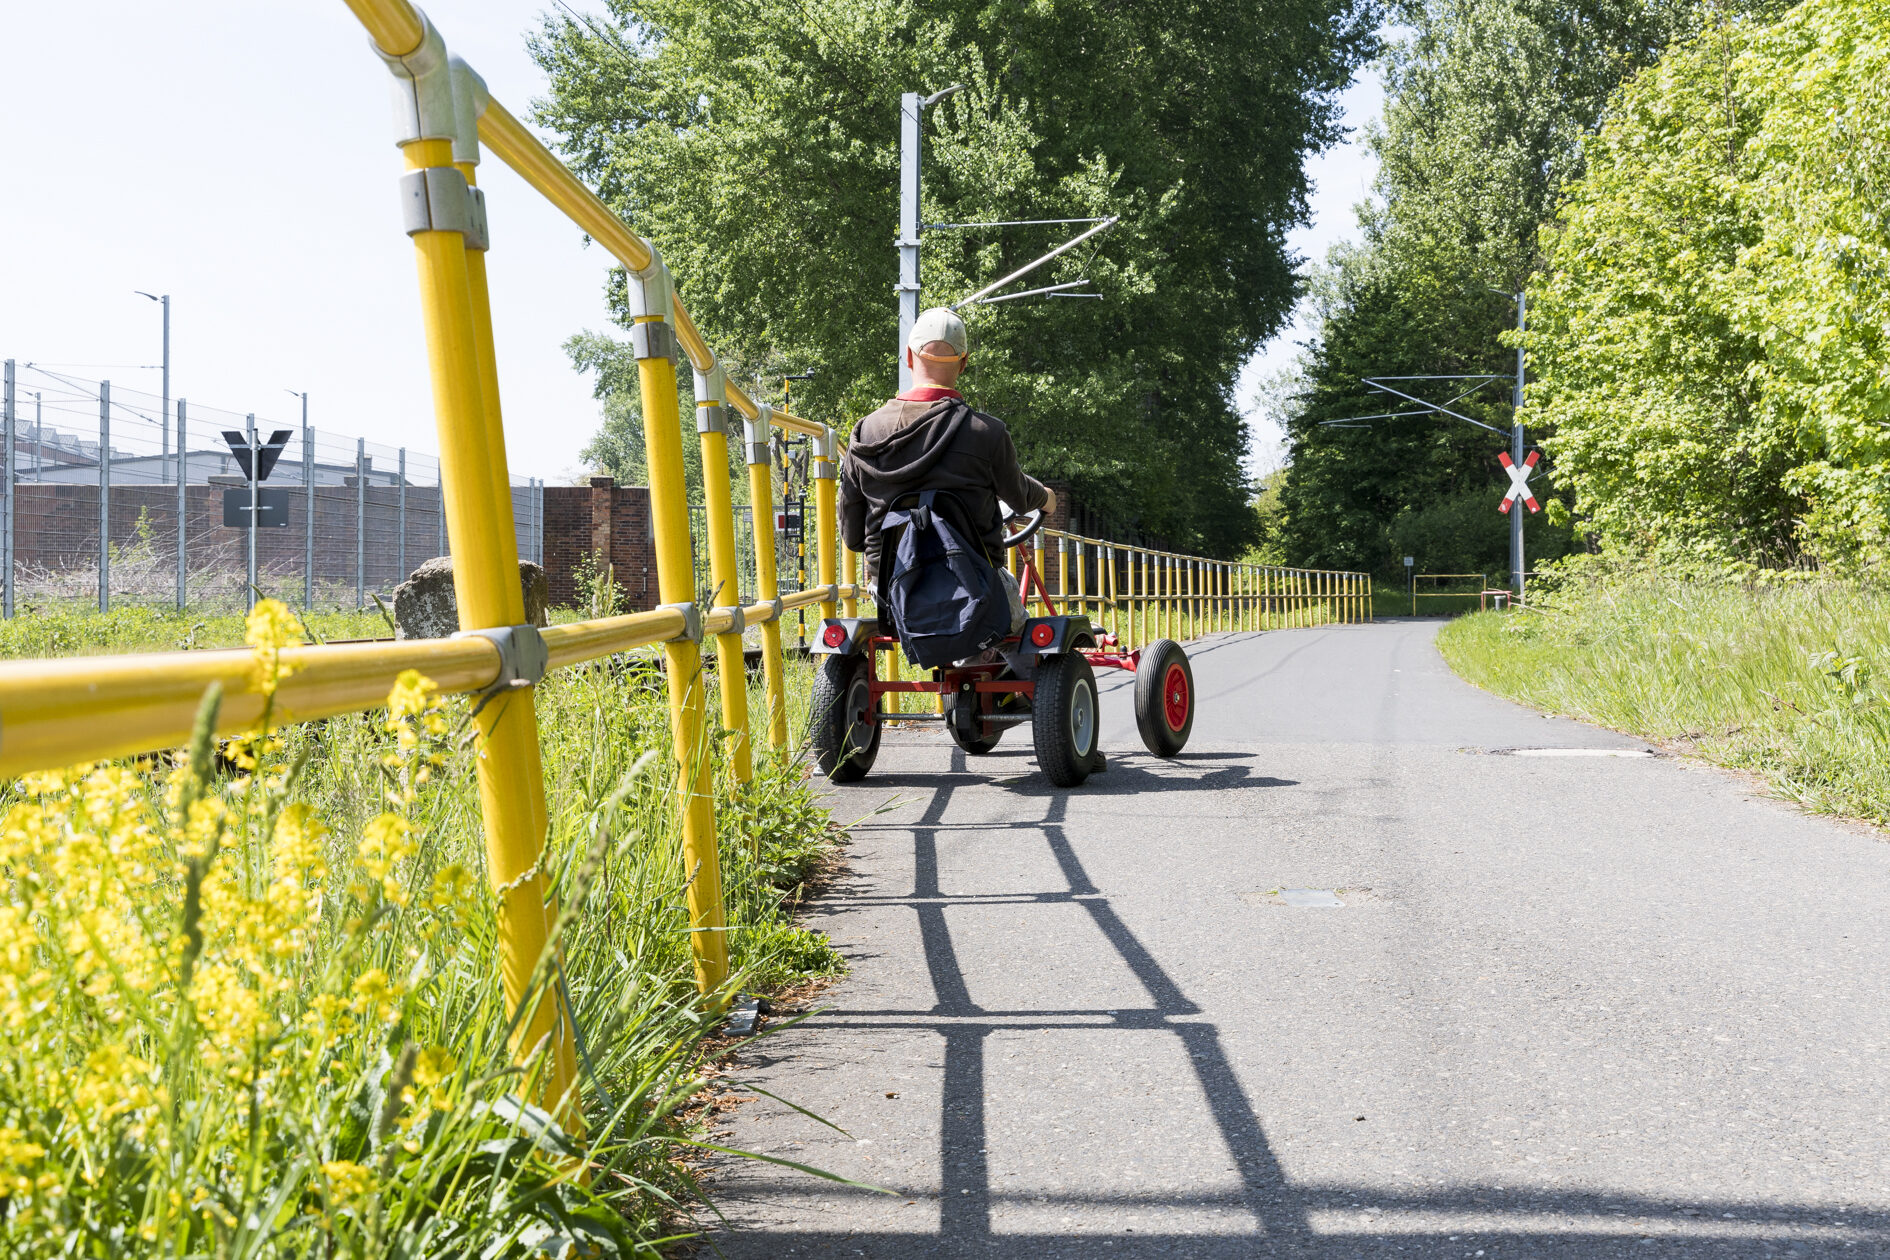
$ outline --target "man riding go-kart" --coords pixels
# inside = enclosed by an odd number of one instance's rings
[[[969,407],[955,386],[969,359],[965,323],[948,308],[932,308],[918,317],[904,352],[914,385],[859,422],[841,465],[838,509],[844,543],[866,557],[865,583],[874,591],[879,618],[826,621],[814,651],[824,656],[812,697],[810,741],[822,771],[837,782],[859,779],[869,770],[880,742],[880,698],[889,692],[939,693],[941,714],[955,743],[970,754],[989,753],[1008,726],[1031,722],[1040,766],[1057,786],[1073,786],[1106,766],[1096,742],[1098,707],[1092,663],[1136,670],[1138,723],[1151,752],[1171,757],[1184,745],[1192,720],[1193,681],[1184,652],[1169,640],[1123,656],[1113,636],[1077,616],[1027,617],[1024,590],[998,563],[1006,550],[1032,537],[1056,502],[1054,492],[1023,472],[1004,422]],[[929,681],[898,682],[877,677],[876,654],[897,649],[933,676]],[[1023,578],[1048,605],[1048,595],[1024,552]],[[1003,504],[1019,515],[1008,535]]]

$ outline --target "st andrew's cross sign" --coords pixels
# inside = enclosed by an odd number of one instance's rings
[[[1540,511],[1539,503],[1528,487],[1527,482],[1540,458],[1540,451],[1531,450],[1522,465],[1516,465],[1508,452],[1500,452],[1499,458],[1510,480],[1510,485],[1499,506],[1499,511],[1507,515],[1514,501],[1520,498],[1531,514]]]

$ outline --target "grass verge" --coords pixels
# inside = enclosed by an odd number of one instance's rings
[[[536,1001],[568,1001],[582,1032],[583,1131],[534,1109],[536,1060],[516,1067],[498,974],[495,905],[485,874],[468,704],[405,674],[381,711],[272,730],[218,748],[203,725],[190,751],[34,776],[0,790],[0,1253],[8,1257],[411,1257],[650,1256],[686,1226],[702,1192],[676,1156],[701,1137],[682,1115],[704,1082],[703,1044],[718,1024],[694,995],[664,678],[644,662],[619,657],[559,672],[536,689],[547,785],[548,841],[541,864],[561,908],[558,951],[539,963]],[[795,906],[832,857],[838,837],[798,763],[763,754],[747,787],[727,774],[722,736],[699,751],[713,763],[731,954],[739,988],[769,993],[841,969],[830,943],[794,922]],[[246,623],[260,678],[274,680],[278,649],[303,637],[286,608],[267,602]],[[125,648],[120,629],[106,625],[91,636]]]
[[[1890,595],[1880,588],[1825,580],[1764,584],[1678,579],[1656,573],[1596,577],[1545,588],[1530,610],[1464,616],[1441,630],[1437,644],[1453,669],[1478,686],[1539,709],[1627,731],[1766,778],[1780,794],[1814,811],[1861,818],[1884,826],[1890,814]]]

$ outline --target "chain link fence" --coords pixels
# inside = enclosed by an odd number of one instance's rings
[[[260,594],[306,608],[361,608],[390,593],[420,562],[449,554],[437,457],[303,424],[300,403],[288,401],[292,417],[235,412],[145,393],[7,360],[1,421],[0,598],[4,614],[77,604],[165,606],[209,612],[242,611]],[[520,557],[543,563],[543,481],[512,478],[513,513]],[[248,454],[258,447],[260,478],[249,476]]]

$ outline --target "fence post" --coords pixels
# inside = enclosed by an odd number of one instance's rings
[[[187,532],[188,510],[187,486],[188,478],[187,421],[187,399],[179,398],[176,405],[177,443],[179,466],[177,494],[175,600],[178,611],[183,611],[187,604]]]
[[[838,437],[831,426],[826,426],[821,437],[813,439],[812,477],[814,486],[817,554],[817,583],[831,589],[837,581],[837,481]],[[838,616],[837,600],[830,598],[819,603],[824,619]]]
[[[401,180],[415,254],[440,447],[442,507],[455,542],[454,583],[461,627],[474,630],[516,627],[524,618],[509,495],[495,495],[494,487],[508,482],[482,252],[486,246],[483,202],[466,180],[479,155],[476,134],[468,134],[484,100],[483,85],[462,62],[449,63],[439,33],[427,24],[416,47],[390,54],[382,49],[406,108],[399,142],[408,173]],[[488,875],[500,903],[498,949],[507,1005],[517,1014],[511,1048],[521,1058],[549,1042],[544,1098],[568,1129],[582,1126],[574,1092],[575,1060],[568,1025],[543,985],[535,985],[555,909],[547,905],[546,876],[540,867],[547,825],[533,691],[528,685],[479,710],[480,756],[476,759],[486,837]],[[364,502],[365,448],[357,447],[358,515]],[[674,409],[669,414],[672,450],[676,441]],[[363,577],[357,533],[357,583]]]
[[[1083,539],[1076,537],[1070,540],[1071,554],[1070,560],[1074,571],[1074,598],[1077,615],[1087,615],[1085,556]]]
[[[717,667],[723,726],[732,736],[730,755],[734,776],[739,783],[751,782],[753,775],[741,615],[742,603],[736,549],[726,426],[726,384],[723,366],[714,364],[706,373],[699,368],[694,371],[695,416],[700,448],[713,611],[731,611],[731,629],[716,636]]]
[[[675,357],[678,345],[670,321],[673,305],[673,279],[653,250],[649,265],[628,275],[628,299],[634,321],[631,340],[639,371],[660,601],[692,613],[696,594],[679,425]],[[683,637],[664,644],[674,747],[683,809],[683,855],[697,986],[704,995],[722,989],[728,976],[724,912],[707,750],[703,735],[706,706],[702,683],[698,637]]]
[[[244,433],[249,450],[248,484],[249,496],[246,535],[246,609],[253,609],[257,599],[258,574],[257,565],[257,540],[259,497],[259,452],[256,436],[255,415],[251,413],[246,416]]]
[[[779,589],[775,510],[773,499],[771,445],[771,406],[757,402],[757,417],[745,419],[746,457],[749,475],[751,507],[750,513],[756,561],[757,601],[770,604],[779,598]],[[778,612],[761,625],[764,680],[768,706],[768,737],[771,748],[784,752],[788,745],[781,621]]]
[[[1148,554],[1145,549],[1138,548],[1132,554],[1130,563],[1131,581],[1136,593],[1137,611],[1139,615],[1138,644],[1145,644],[1151,641],[1149,618]]]
[[[306,421],[306,402],[304,402],[302,456],[305,497],[304,580],[304,605],[307,610],[313,610],[315,583],[315,532],[316,506],[314,476],[314,436]]]
[[[0,398],[4,422],[4,519],[0,521],[0,617],[11,618],[15,612],[14,567],[17,481],[16,476],[16,369],[14,360],[8,358],[4,364],[3,394]]]
[[[1048,589],[1046,566],[1046,551],[1043,533],[1041,527],[1033,541],[1033,564],[1036,571],[1040,588],[1039,595],[1039,602],[1042,615],[1049,616],[1054,614],[1044,594]]]
[[[109,548],[110,500],[110,381],[101,381],[99,399],[99,525],[98,564],[99,568],[98,607],[101,612],[109,611],[109,586],[110,552]]]
[[[357,610],[365,609],[365,517],[366,495],[366,462],[364,438],[357,438],[356,476],[356,563],[355,567]]]
[[[405,581],[409,572],[406,561],[407,533],[406,523],[407,501],[407,451],[403,446],[398,452],[397,531],[397,554],[396,583]]]
[[[1059,570],[1058,607],[1063,616],[1069,614],[1070,579],[1068,545],[1068,538],[1060,532],[1057,537],[1057,553]]]

